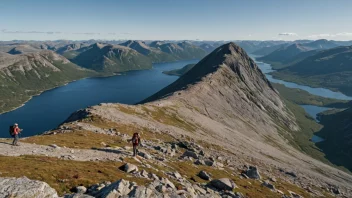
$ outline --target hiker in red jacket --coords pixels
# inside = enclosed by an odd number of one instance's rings
[[[138,132],[137,132],[135,133],[134,133],[131,140],[129,141],[132,141],[133,147],[133,156],[136,157],[138,153],[138,146],[140,142],[140,137]]]
[[[15,146],[19,146],[18,144],[19,134],[20,134],[22,130],[19,128],[17,123],[15,123],[12,130],[12,134],[14,138],[12,145]]]

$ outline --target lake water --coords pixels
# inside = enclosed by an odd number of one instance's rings
[[[317,114],[319,114],[321,112],[331,109],[331,108],[326,107],[322,107],[311,105],[301,105],[310,116],[314,118],[318,123],[320,121],[317,118]]]
[[[108,102],[130,104],[136,103],[155,93],[161,89],[175,81],[179,77],[162,74],[162,71],[177,69],[189,64],[197,63],[200,60],[188,60],[169,63],[155,64],[151,70],[134,71],[123,73],[122,75],[103,78],[89,78],[76,81],[61,87],[44,92],[40,95],[34,97],[22,107],[10,112],[0,115],[0,137],[9,137],[8,128],[15,122],[19,123],[20,127],[24,129],[22,136],[30,136],[42,133],[56,127],[64,121],[72,113],[80,109],[90,106]]]
[[[19,123],[20,127],[24,129],[22,136],[29,136],[39,134],[56,127],[60,124],[72,113],[80,109],[90,106],[108,102],[130,104],[136,103],[155,93],[161,89],[175,81],[179,77],[162,74],[162,71],[177,69],[189,64],[196,63],[200,60],[190,60],[188,61],[181,61],[170,63],[154,64],[153,69],[149,70],[126,72],[119,76],[115,76],[103,78],[89,78],[70,83],[67,85],[47,91],[38,96],[35,96],[22,107],[10,112],[0,115],[0,137],[9,137],[8,132],[8,127],[15,122]],[[345,99],[352,100],[352,98],[341,93],[322,88],[312,88],[308,86],[300,85],[282,80],[274,79],[269,73],[273,71],[270,65],[261,62],[257,62],[258,66],[265,74],[269,81],[282,84],[287,87],[305,90],[312,94],[330,98]],[[306,110],[308,114],[315,118],[317,113],[327,110],[328,108],[305,105],[301,106]],[[255,59],[255,55],[250,57]]]
[[[269,81],[275,83],[282,84],[290,88],[296,88],[304,90],[314,95],[322,96],[322,97],[338,99],[345,100],[352,100],[352,97],[339,92],[335,92],[324,88],[314,88],[307,86],[281,80],[273,78],[270,74],[270,73],[274,71],[271,66],[272,65],[268,64],[262,62],[256,61],[256,62],[258,66],[266,76]],[[301,105],[309,115],[313,118],[318,122],[317,118],[317,114],[324,111],[331,109],[331,108],[315,106],[313,105]],[[319,142],[324,141],[324,139],[318,136],[314,135],[311,139],[311,141],[315,143]],[[249,55],[254,59],[259,56],[251,55]]]

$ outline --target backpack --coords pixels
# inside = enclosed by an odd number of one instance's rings
[[[14,134],[14,127],[11,125],[9,128],[9,133],[12,137]]]
[[[134,133],[133,135],[132,142],[134,144],[139,144],[139,140],[138,133]]]

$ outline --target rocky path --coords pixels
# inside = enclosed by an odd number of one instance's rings
[[[7,156],[35,155],[51,157],[56,157],[62,159],[74,160],[79,161],[120,161],[118,158],[133,154],[127,149],[121,148],[87,149],[76,149],[59,147],[55,145],[48,145],[50,146],[32,144],[26,143],[20,143],[19,142],[20,146],[13,146],[7,141],[3,139],[0,139],[0,155]]]

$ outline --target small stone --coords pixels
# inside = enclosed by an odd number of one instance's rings
[[[261,179],[261,177],[257,168],[258,167],[250,166],[248,170],[247,169],[246,174],[249,178],[254,179]]]
[[[209,181],[210,179],[210,175],[204,171],[202,171],[204,170],[200,171],[198,175],[201,179]]]
[[[264,186],[272,190],[273,191],[275,191],[275,189],[274,185],[271,184],[267,181],[266,181],[262,183],[262,186]]]
[[[131,173],[136,172],[138,171],[138,167],[135,165],[128,163],[125,164],[118,169],[120,169],[124,171],[124,172]]]
[[[85,192],[87,191],[86,187],[82,186],[79,186],[75,188],[75,192],[81,194],[87,193]]]
[[[182,156],[185,157],[190,157],[195,159],[199,159],[198,155],[194,152],[192,151],[188,151],[188,150],[184,152]]]
[[[285,174],[289,175],[295,178],[298,176],[292,171],[290,172],[285,172]]]
[[[48,145],[51,147],[57,149],[61,148],[55,144],[50,144],[52,145]]]

